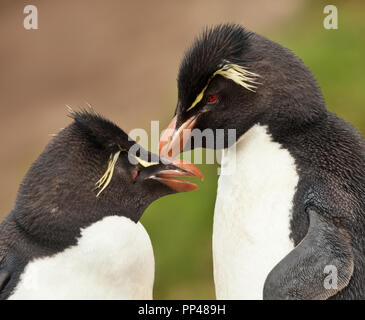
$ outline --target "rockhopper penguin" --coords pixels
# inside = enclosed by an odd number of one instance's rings
[[[178,73],[178,100],[174,118],[168,128],[175,129],[163,134],[160,145],[160,155],[173,157],[183,149],[199,147],[224,148],[221,175],[219,179],[214,218],[213,242],[214,276],[217,299],[365,299],[365,141],[357,130],[340,118],[327,110],[320,90],[312,74],[299,58],[289,50],[276,43],[236,25],[226,24],[205,31],[185,54]],[[181,142],[184,131],[214,129],[225,129],[224,140],[197,140],[193,133],[190,140]],[[236,129],[236,138],[229,144],[228,129]]]
[[[31,167],[20,187],[14,209],[0,225],[0,299],[151,299],[154,279],[154,255],[149,237],[143,226],[138,222],[146,208],[156,199],[172,193],[194,190],[198,187],[194,183],[184,180],[178,180],[179,176],[201,176],[200,172],[194,165],[180,161],[164,161],[156,156],[157,162],[151,162],[152,155],[135,144],[119,127],[98,115],[90,112],[83,111],[72,113],[73,123],[59,133],[47,146],[44,151]],[[139,152],[135,155],[128,151],[133,146]]]

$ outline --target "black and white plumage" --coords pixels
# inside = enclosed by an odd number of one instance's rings
[[[157,156],[157,163],[151,163],[152,155],[140,147],[137,155],[130,155],[128,151],[135,143],[116,125],[96,114],[84,111],[72,114],[73,122],[54,137],[30,169],[20,187],[14,208],[0,225],[0,299],[151,299],[154,279],[154,256],[149,236],[139,221],[146,208],[155,200],[167,194],[192,190],[197,187],[191,182],[175,179],[179,176],[192,176],[200,173],[193,165],[179,162],[161,162]],[[140,161],[131,163],[129,155]]]
[[[236,25],[227,24],[215,27],[204,32],[187,52],[180,67],[178,79],[178,99],[175,117],[170,126],[176,130],[173,134],[163,136],[160,145],[160,154],[166,156],[175,156],[182,129],[225,129],[225,141],[199,141],[192,134],[191,141],[184,147],[226,148],[222,161],[222,173],[219,179],[214,219],[213,243],[214,271],[217,298],[234,299],[365,299],[365,141],[356,129],[326,109],[324,99],[312,74],[299,58],[289,50],[276,43]],[[324,267],[334,265],[338,270],[338,288],[326,288],[323,283],[328,275]],[[238,73],[233,69],[231,74],[216,74],[217,70],[229,69],[232,64],[240,72],[242,82],[233,77]],[[227,134],[228,129],[236,129],[236,140],[230,144]]]

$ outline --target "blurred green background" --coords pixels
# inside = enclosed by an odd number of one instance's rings
[[[75,108],[91,103],[97,111],[119,124],[126,131],[139,127],[150,131],[150,120],[160,120],[161,130],[169,123],[176,103],[176,75],[183,52],[203,26],[224,22],[239,23],[288,47],[300,57],[316,76],[327,102],[327,107],[350,122],[365,135],[365,74],[365,18],[365,1],[302,1],[298,0],[258,1],[137,1],[88,1],[84,0],[55,2],[45,1],[17,1],[3,0],[0,4],[0,100],[0,135],[1,153],[0,218],[4,217],[12,208],[18,186],[31,163],[39,155],[50,138],[48,134],[56,132],[69,123],[64,105],[69,104]],[[149,233],[154,247],[156,263],[155,299],[214,299],[211,242],[216,183],[218,178],[216,165],[201,165],[205,180],[198,191],[165,197],[152,204],[145,213],[142,221]],[[26,32],[22,26],[24,4],[36,4],[39,11],[39,30]],[[328,4],[337,5],[339,17],[338,30],[326,30],[323,26],[323,7]]]

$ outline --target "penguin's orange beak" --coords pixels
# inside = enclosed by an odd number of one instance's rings
[[[166,185],[176,192],[187,192],[195,190],[199,187],[196,184],[190,181],[180,179],[178,178],[185,177],[198,177],[203,181],[203,176],[200,170],[192,163],[177,159],[175,160],[164,159],[164,162],[145,167],[141,170],[135,180],[137,182],[148,179],[156,180]]]
[[[181,177],[198,177],[203,181],[203,176],[200,170],[194,164],[181,160],[173,160],[171,163],[172,167],[169,169],[164,169],[160,171],[154,175],[154,179],[158,180],[159,182],[163,183],[168,186],[172,189],[178,192],[187,192],[192,191],[198,189],[198,186],[194,183],[190,181],[179,179]]]
[[[167,158],[174,158],[183,151],[186,144],[188,142],[197,119],[197,116],[192,116],[186,121],[177,129],[176,126],[176,115],[172,120],[167,128],[161,137],[159,145],[159,156]]]

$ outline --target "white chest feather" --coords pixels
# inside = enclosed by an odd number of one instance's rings
[[[83,230],[77,245],[51,257],[36,259],[27,265],[13,294],[9,299],[152,299],[152,293],[154,278],[154,258],[153,251],[149,236],[144,228],[140,223],[136,224],[129,219],[124,217],[110,216],[100,221]]]
[[[236,145],[236,157],[227,156],[222,159],[221,175],[219,179],[214,218],[213,243],[214,275],[217,299],[262,299],[263,287],[266,277],[273,267],[287,254],[293,249],[294,245],[289,239],[290,229],[289,225],[293,198],[298,181],[298,177],[294,161],[290,154],[277,143],[273,142],[265,127],[256,125],[240,138]]]

